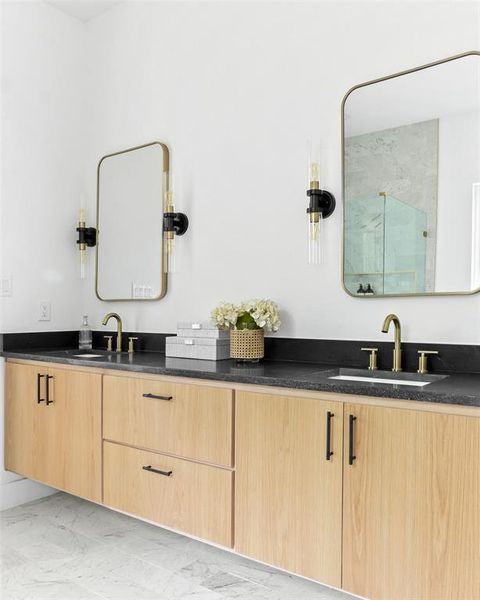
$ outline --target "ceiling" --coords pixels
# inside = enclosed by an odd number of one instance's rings
[[[47,3],[67,14],[84,22],[86,22],[102,13],[120,3],[119,1],[89,0],[46,0]]]

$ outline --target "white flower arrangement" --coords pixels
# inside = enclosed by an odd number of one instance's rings
[[[253,299],[237,304],[222,302],[212,311],[211,316],[212,321],[221,329],[228,329],[232,328],[241,329],[263,329],[266,331],[278,331],[281,324],[278,307],[276,303],[268,299]]]

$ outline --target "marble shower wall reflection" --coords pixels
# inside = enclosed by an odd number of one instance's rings
[[[437,238],[438,162],[439,134],[439,119],[434,119],[345,138],[345,202],[352,210],[347,211],[348,219],[345,227],[358,229],[357,235],[346,236],[351,242],[345,247],[345,284],[352,293],[356,293],[360,282],[371,284],[376,293],[413,293],[435,291],[435,255]]]

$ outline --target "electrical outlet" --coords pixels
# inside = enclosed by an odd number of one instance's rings
[[[39,321],[50,321],[51,319],[51,302],[49,301],[41,301],[40,304]]]
[[[0,278],[0,297],[11,297],[12,295],[12,277],[11,275],[9,276],[4,276]]]

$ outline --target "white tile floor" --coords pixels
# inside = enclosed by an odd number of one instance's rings
[[[351,596],[280,572],[226,552],[62,493],[44,499],[0,512],[0,559],[1,579],[0,596],[2,600],[91,600],[95,599],[152,600],[351,600]]]

